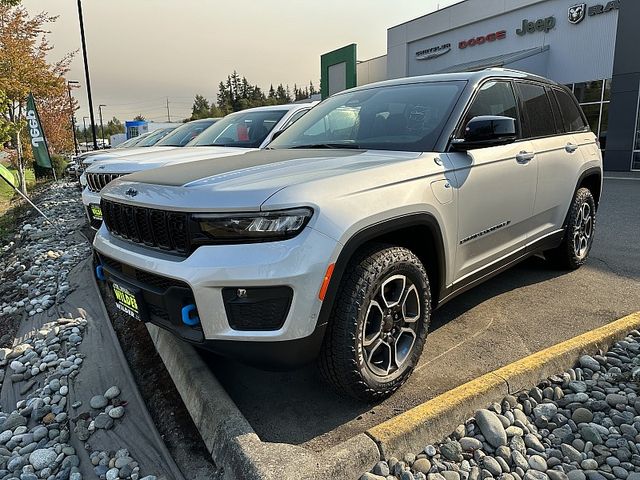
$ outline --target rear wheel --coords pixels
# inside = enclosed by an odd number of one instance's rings
[[[407,380],[419,360],[427,334],[431,310],[429,282],[424,266],[410,250],[400,247],[377,245],[355,256],[345,272],[319,359],[320,369],[325,379],[341,393],[366,401],[376,401],[391,395]]]
[[[577,269],[585,263],[588,257],[593,244],[596,222],[596,212],[595,201],[591,192],[586,188],[580,188],[575,195],[570,210],[564,239],[560,246],[555,249],[545,252],[546,258],[554,265],[560,268],[567,269]]]

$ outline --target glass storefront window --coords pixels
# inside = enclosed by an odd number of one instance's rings
[[[601,103],[595,104],[583,105],[582,108],[586,116],[592,131],[597,135],[599,131],[600,111]]]
[[[640,152],[635,152],[634,155],[633,159],[632,170],[640,170]]]
[[[580,83],[576,83],[574,87],[574,93],[580,103],[598,102],[602,102],[602,96],[603,80],[593,81]]]
[[[610,78],[605,81],[604,94],[604,101],[610,101],[611,97],[611,86],[612,82]]]

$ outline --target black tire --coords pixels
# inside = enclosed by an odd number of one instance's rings
[[[574,270],[580,268],[587,260],[592,246],[595,233],[596,223],[596,210],[595,201],[593,196],[589,189],[585,188],[581,188],[576,192],[569,211],[565,233],[563,240],[559,247],[545,252],[545,257],[554,267],[567,270]],[[588,208],[590,215],[590,222],[587,226],[584,221],[584,217],[585,208]],[[579,242],[581,247],[577,248]],[[584,236],[588,234],[588,239]]]
[[[352,259],[345,272],[335,301],[319,359],[320,372],[326,381],[333,386],[338,393],[369,402],[379,401],[391,395],[408,379],[421,356],[431,316],[431,297],[428,277],[424,266],[415,254],[406,248],[377,244],[362,251]],[[372,317],[378,309],[380,313],[380,337],[376,340],[370,356],[364,341],[375,334],[367,334],[374,331]],[[387,296],[392,297],[401,285],[407,290],[396,294],[401,305],[387,308],[392,298],[385,299],[384,287]],[[383,363],[386,359],[387,347],[389,354],[389,374],[385,376],[373,371],[374,367],[384,369]],[[385,315],[381,308],[375,309],[376,299],[391,313]],[[396,371],[390,372],[393,362],[392,358],[396,359]],[[415,337],[410,347],[412,334],[408,329],[414,330]],[[377,357],[384,358],[380,363],[375,361]],[[408,315],[412,319],[410,324],[406,322]],[[403,351],[401,355],[396,355],[399,349]],[[401,367],[398,361],[402,356]],[[381,341],[383,345],[375,348]]]

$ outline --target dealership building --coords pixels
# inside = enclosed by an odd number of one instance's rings
[[[571,88],[580,102],[593,130],[599,136],[605,156],[605,169],[611,171],[640,170],[640,55],[637,49],[637,20],[640,16],[640,0],[573,2],[567,0],[467,0],[391,28],[387,30],[387,54],[365,61],[357,61],[355,43],[321,56],[323,96],[346,88],[392,78],[430,74],[478,70],[491,67],[499,67],[522,70],[550,78]]]

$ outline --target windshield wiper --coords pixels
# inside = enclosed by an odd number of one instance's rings
[[[301,145],[297,145],[289,148],[294,149],[342,149],[340,148],[349,149],[360,149],[361,147],[354,143],[318,143],[320,144]]]

